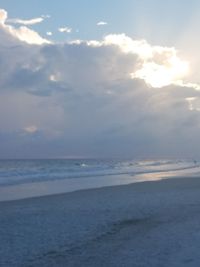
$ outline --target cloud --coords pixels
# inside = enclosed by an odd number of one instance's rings
[[[99,21],[97,24],[97,26],[104,26],[108,24],[107,22],[103,21]]]
[[[198,85],[193,84],[187,72],[180,76],[182,81],[177,82],[177,77],[173,76],[167,86],[161,87],[150,85],[147,76],[149,68],[146,75],[135,75],[141,70],[145,71],[147,64],[156,64],[156,66],[173,68],[174,64],[170,65],[170,59],[181,65],[184,60],[180,58],[176,49],[158,46],[153,46],[144,40],[133,40],[125,35],[109,35],[100,41],[94,40],[85,41],[77,40],[71,43],[34,45],[21,40],[8,30],[8,25],[0,25],[0,32],[1,43],[0,50],[0,73],[0,142],[1,146],[0,157],[12,157],[17,152],[17,157],[44,157],[67,156],[72,155],[90,157],[177,157],[200,156],[197,144],[199,140],[200,128],[200,91]],[[6,13],[1,11],[1,20],[6,21]],[[152,72],[159,79],[159,72]]]
[[[62,27],[58,28],[58,31],[62,33],[71,33],[72,31],[72,29],[68,27]]]
[[[25,42],[29,44],[34,44],[39,45],[46,44],[50,43],[50,41],[45,39],[46,38],[41,37],[38,33],[24,26],[21,26],[21,27],[17,29],[11,28],[9,28],[9,32],[15,37],[20,40]]]
[[[44,18],[42,17],[37,17],[39,18],[35,18],[27,20],[20,19],[16,18],[17,19],[11,19],[7,20],[7,23],[21,24],[26,25],[32,25],[37,24],[43,22]]]
[[[44,19],[50,18],[52,16],[48,15],[43,15],[40,17],[38,17],[30,19],[24,20],[26,19],[15,18],[7,19],[7,15],[6,13],[6,18],[7,20],[5,21],[8,23],[15,24],[19,24],[27,26],[36,24],[40,23],[44,21]]]
[[[45,19],[47,18],[51,18],[51,15],[48,14],[44,15],[44,13],[41,17]]]
[[[48,31],[47,30],[46,35],[51,36],[54,34],[50,31]]]
[[[4,24],[7,18],[7,11],[3,9],[0,9],[0,23],[3,24]]]
[[[8,24],[7,23],[7,13],[5,10],[1,9],[0,10],[0,31],[2,36],[0,36],[6,40],[8,40],[6,42],[7,44],[9,39],[10,40],[14,42],[16,41],[14,39],[21,41],[26,42],[24,43],[39,45],[45,44],[49,44],[51,42],[50,41],[40,36],[36,31],[32,30],[25,26],[22,26],[18,28],[15,28],[15,27]],[[1,39],[1,42],[3,42],[3,39]]]
[[[188,74],[189,68],[189,63],[183,60],[178,57],[178,53],[174,47],[151,46],[146,40],[134,40],[124,34],[112,34],[105,37],[104,41],[101,43],[96,43],[96,45],[116,45],[125,53],[131,54],[135,54],[139,56],[141,60],[141,67],[136,71],[131,74],[132,78],[137,78],[144,79],[146,83],[154,87],[161,87],[169,85],[173,83],[176,84],[181,81],[182,78]]]
[[[38,130],[37,126],[33,125],[32,126],[28,126],[24,128],[24,131],[29,134],[33,134],[37,132]]]

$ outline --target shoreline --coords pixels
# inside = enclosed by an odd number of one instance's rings
[[[113,190],[119,191],[124,190],[122,191],[130,190],[135,193],[139,193],[144,192],[149,193],[158,192],[158,190],[164,191],[168,191],[176,189],[184,189],[187,184],[187,190],[191,189],[195,189],[194,183],[195,184],[199,185],[199,191],[200,189],[200,175],[195,176],[190,177],[186,176],[180,177],[176,176],[168,178],[168,177],[156,179],[146,180],[142,180],[137,182],[133,182],[120,184],[95,187],[88,188],[71,191],[65,192],[67,191],[50,194],[34,196],[24,198],[4,200],[0,201],[0,207],[5,204],[9,205],[9,203],[28,202],[43,200],[54,200],[59,199],[59,197],[65,198],[69,197],[74,198],[80,195],[91,194],[99,193],[106,191],[115,191]],[[191,186],[188,185],[192,182]],[[165,188],[162,187],[165,185]]]
[[[91,189],[101,188],[115,186],[135,184],[140,182],[157,181],[167,179],[173,179],[179,177],[193,177],[200,176],[200,167],[195,167],[197,168],[192,168],[166,171],[150,172],[132,175],[130,174],[122,174],[98,177],[67,179],[54,180],[41,182],[35,182],[16,185],[0,186],[0,202],[13,201],[22,199],[26,199],[44,196],[49,196]]]

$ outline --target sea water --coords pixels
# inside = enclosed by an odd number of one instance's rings
[[[198,168],[199,166],[198,162],[191,160],[142,160],[130,160],[108,159],[44,159],[38,160],[0,160],[0,187],[17,185],[49,181],[53,181],[65,179],[76,179],[79,183],[81,178],[83,184],[85,178],[92,178],[94,184],[103,178],[104,180],[108,179],[112,176],[120,176],[123,181],[123,175],[131,175],[133,183],[134,181],[134,177],[139,174],[178,171],[183,170],[192,171]]]

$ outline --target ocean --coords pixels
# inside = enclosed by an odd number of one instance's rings
[[[122,180],[120,183],[123,183],[123,176],[127,175],[131,176],[132,182],[138,181],[138,175],[149,173],[171,172],[175,172],[183,170],[189,172],[199,169],[199,163],[195,161],[191,160],[139,160],[141,161],[135,160],[103,159],[46,159],[38,160],[0,160],[0,187],[26,184],[59,180],[66,179],[70,179],[77,180],[77,184],[81,180],[83,184],[85,178],[93,178],[93,183],[95,184],[94,178],[97,182],[102,179],[106,180],[105,177],[109,180],[111,176],[120,176]]]

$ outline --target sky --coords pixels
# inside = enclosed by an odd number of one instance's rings
[[[200,133],[200,79],[199,70],[200,58],[199,51],[200,1],[173,0],[165,1],[152,0],[94,1],[74,1],[20,0],[22,1],[1,0],[0,7],[0,158],[142,158],[200,158],[198,144]]]

